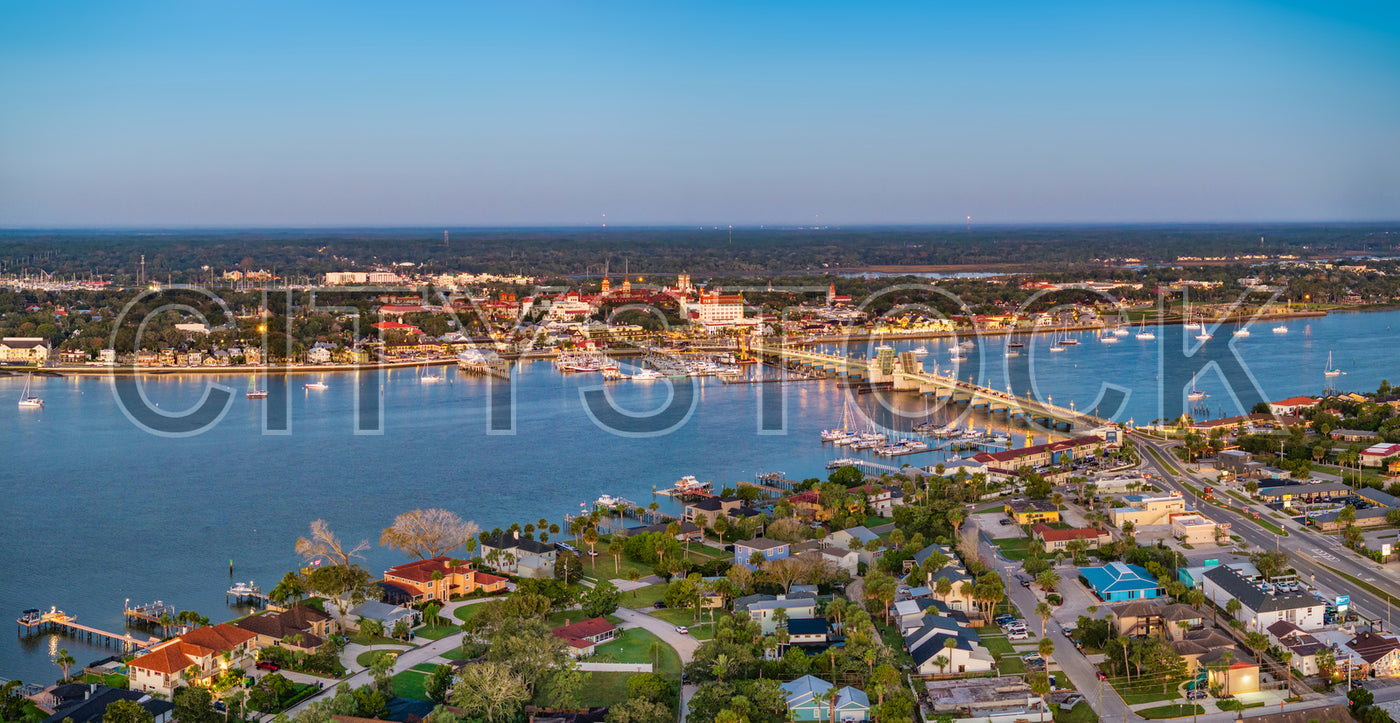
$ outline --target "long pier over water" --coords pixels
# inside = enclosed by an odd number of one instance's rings
[[[784,366],[821,371],[840,377],[860,380],[875,385],[888,385],[893,391],[905,391],[932,397],[951,406],[965,404],[972,408],[984,408],[988,414],[1005,414],[1008,419],[1023,418],[1029,425],[1040,425],[1047,429],[1094,428],[1107,422],[1093,415],[1025,396],[1018,395],[923,371],[922,363],[910,352],[872,358],[852,358],[819,352],[799,347],[760,342],[754,345],[753,352]]]

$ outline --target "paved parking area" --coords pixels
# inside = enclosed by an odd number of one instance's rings
[[[1106,613],[1106,604],[1099,600],[1078,581],[1078,570],[1072,566],[1062,566],[1056,570],[1063,578],[1057,589],[1063,600],[1063,604],[1055,608],[1054,618],[1058,624],[1067,624],[1074,625],[1080,616],[1088,616],[1088,607],[1099,606],[1094,617],[1104,617]]]
[[[1017,524],[1001,524],[1002,520],[1008,519],[1004,512],[993,512],[978,513],[971,516],[978,528],[990,538],[995,539],[1017,538],[1023,536],[1021,529]]]

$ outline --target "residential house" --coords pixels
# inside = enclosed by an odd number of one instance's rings
[[[1281,649],[1285,649],[1292,653],[1289,664],[1305,676],[1318,675],[1317,654],[1329,648],[1312,635],[1304,631],[1295,624],[1280,620],[1267,627],[1266,632],[1271,642]]]
[[[831,515],[820,503],[820,494],[815,490],[806,490],[790,496],[785,501],[794,508],[795,516],[808,520],[822,520],[829,519]]]
[[[777,629],[776,612],[782,610],[788,620],[812,618],[816,616],[816,598],[804,596],[798,597],[778,594],[774,599],[757,601],[745,605],[751,619],[760,623],[763,635],[771,634]],[[736,599],[736,612],[740,609]]]
[[[676,540],[682,542],[700,542],[703,538],[703,532],[699,526],[689,521],[682,521],[678,523],[679,532],[675,536]],[[662,523],[653,525],[625,529],[626,536],[631,536],[654,532],[666,534],[671,523]]]
[[[813,617],[811,618],[799,618],[789,619],[786,624],[790,643],[796,645],[824,645],[828,640],[829,629],[827,620],[823,617]]]
[[[495,592],[503,590],[507,582],[506,578],[475,570],[471,564],[443,556],[413,561],[393,567],[384,573],[384,582],[405,592],[408,602],[417,603],[428,601],[448,602],[453,596],[470,594],[478,591]]]
[[[730,517],[732,512],[744,506],[743,498],[736,497],[703,497],[686,504],[683,521],[694,523],[699,515],[703,514],[711,525],[720,516]]]
[[[1188,605],[1176,604],[1168,604],[1139,600],[1109,607],[1114,616],[1114,625],[1118,635],[1133,637],[1152,636],[1164,632],[1169,640],[1176,641],[1183,640],[1188,631],[1201,628],[1203,623],[1201,613]]]
[[[950,616],[925,615],[920,625],[903,631],[905,644],[914,662],[915,674],[921,676],[933,676],[951,674],[979,673],[989,671],[994,667],[994,658],[982,644],[976,631],[963,625]]]
[[[1080,568],[1080,573],[1088,583],[1091,590],[1106,602],[1112,602],[1159,598],[1164,595],[1157,580],[1143,567],[1117,561],[1102,566]]]
[[[1203,664],[1219,659],[1224,651],[1235,651],[1235,640],[1213,628],[1204,628],[1199,630],[1190,630],[1184,633],[1181,639],[1171,643],[1175,652],[1183,658],[1189,669],[1195,670]]]
[[[750,562],[754,554],[760,554],[764,561],[769,561],[787,558],[789,554],[789,543],[766,538],[758,538],[735,543],[733,562],[753,570],[758,567]]]
[[[832,532],[823,539],[826,544],[846,549],[857,549],[871,542],[879,539],[878,535],[864,526],[857,526]]]
[[[1124,495],[1121,499],[1126,505],[1122,507],[1111,507],[1108,512],[1113,525],[1121,528],[1124,523],[1131,522],[1137,527],[1169,523],[1171,515],[1187,512],[1185,500],[1179,493],[1153,495]]]
[[[371,620],[378,620],[386,630],[390,630],[401,620],[407,620],[410,626],[417,625],[421,618],[421,614],[413,609],[374,600],[367,600],[348,611],[348,619],[353,617],[356,621]]]
[[[1311,409],[1318,401],[1314,398],[1303,396],[1297,396],[1269,403],[1270,413],[1275,416],[1287,415],[1292,416],[1303,410]]]
[[[1337,441],[1350,442],[1371,442],[1378,439],[1378,433],[1373,431],[1364,430],[1342,429],[1334,429],[1329,434],[1330,438]]]
[[[258,649],[274,646],[283,646],[299,652],[309,652],[318,649],[328,636],[340,630],[338,623],[328,614],[306,605],[297,605],[279,612],[269,612],[244,618],[231,624],[256,635],[252,645]]]
[[[116,701],[133,701],[152,716],[152,723],[170,723],[174,705],[168,701],[155,698],[141,690],[115,689],[102,685],[70,684],[56,687],[50,694],[51,700],[61,704],[53,706],[54,714],[44,719],[42,723],[102,723],[108,707]],[[62,696],[58,695],[61,689],[67,689]]]
[[[523,537],[517,532],[500,535],[481,544],[483,560],[497,570],[522,577],[545,578],[552,578],[557,557],[557,551],[553,545]]]
[[[1400,444],[1380,443],[1367,448],[1360,453],[1360,464],[1365,467],[1378,467],[1385,466],[1387,461],[1400,456]]]
[[[781,685],[787,704],[789,720],[798,723],[836,721],[857,723],[869,720],[870,706],[869,699],[863,691],[849,686],[837,690],[834,698],[828,700],[827,693],[835,686],[810,674]]]
[[[255,634],[229,624],[222,624],[199,628],[155,646],[146,654],[128,662],[129,684],[131,689],[170,697],[176,687],[202,682],[221,673],[231,666],[237,666],[242,659],[251,652]]]
[[[1083,528],[1055,529],[1044,523],[1038,523],[1031,527],[1031,536],[1041,541],[1048,553],[1067,550],[1073,540],[1081,540],[1087,545],[1086,549],[1096,549],[1101,545],[1112,541],[1111,535],[1107,531],[1094,528]]]
[[[1308,592],[1281,592],[1266,583],[1249,579],[1231,566],[1221,565],[1207,570],[1204,575],[1203,590],[1207,599],[1224,610],[1230,599],[1237,599],[1241,606],[1234,615],[1244,626],[1246,630],[1261,632],[1277,621],[1285,620],[1307,630],[1323,626],[1325,606],[1323,602]]]
[[[1004,510],[1006,515],[1014,520],[1017,524],[1028,525],[1040,522],[1060,522],[1060,513],[1058,507],[1052,500],[1013,500],[1005,503]]]
[[[565,640],[570,647],[570,656],[575,657],[586,657],[596,652],[596,646],[613,640],[619,636],[619,628],[602,617],[596,617],[555,628],[551,632],[554,636]]]

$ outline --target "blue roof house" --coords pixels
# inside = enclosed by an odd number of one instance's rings
[[[826,701],[823,696],[835,686],[810,674],[802,677],[781,685],[786,700],[789,713],[789,720],[800,723],[821,721],[828,722],[833,719],[831,712],[834,707],[836,721],[862,722],[869,720],[870,702],[865,692],[849,686],[839,689],[834,702]]]
[[[1143,567],[1116,561],[1103,566],[1080,568],[1080,572],[1092,590],[1104,601],[1113,602],[1159,598],[1163,593],[1157,580]]]

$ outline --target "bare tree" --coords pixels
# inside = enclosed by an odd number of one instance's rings
[[[350,568],[352,558],[363,557],[363,551],[369,548],[369,542],[362,540],[352,548],[346,549],[324,520],[316,520],[311,523],[311,538],[299,538],[295,546],[296,552],[309,561],[322,556],[329,558],[338,566]]]
[[[417,509],[397,515],[390,527],[384,529],[379,541],[380,545],[397,549],[409,556],[419,559],[427,559],[445,555],[466,545],[474,540],[480,529],[473,521],[463,521],[456,513],[443,509],[433,508],[429,509]]]

